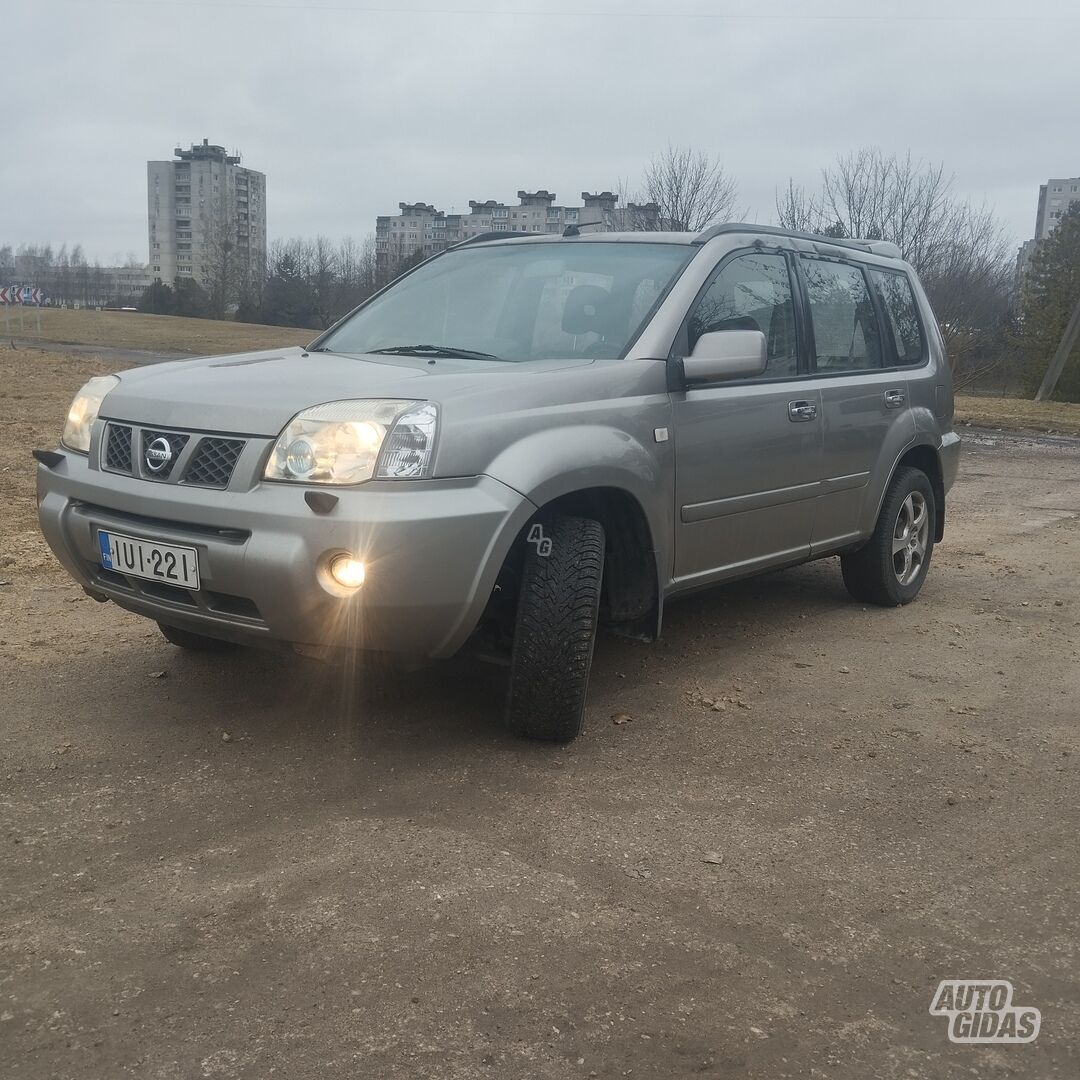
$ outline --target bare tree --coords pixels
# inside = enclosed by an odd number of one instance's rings
[[[841,157],[824,171],[820,194],[810,194],[790,180],[786,191],[776,195],[776,217],[783,227],[833,236],[892,241],[920,275],[936,312],[953,364],[963,366],[1000,348],[1010,311],[1013,264],[1008,235],[991,210],[955,197],[953,176],[947,175],[943,164],[928,163],[869,147]]]
[[[340,306],[341,280],[339,273],[338,254],[328,239],[321,235],[308,245],[306,276],[314,301],[319,328],[324,329],[331,325]]]
[[[919,254],[920,264],[916,264],[934,309],[954,366],[959,372],[972,371],[1000,360],[1012,307],[1014,266],[1009,239],[1003,227],[989,208],[960,202],[952,205],[943,236],[933,238],[932,244]]]
[[[662,230],[695,232],[732,217],[737,195],[737,183],[725,171],[719,158],[694,149],[669,144],[665,151],[655,155],[645,166],[641,195],[626,204],[629,212],[628,227],[647,231]]]
[[[888,239],[899,246],[904,257],[920,270],[940,256],[942,249],[948,245],[955,230],[956,202],[952,195],[953,178],[945,174],[944,165],[914,160],[909,151],[905,156],[887,155],[879,148],[872,147],[838,158],[834,166],[824,170],[821,202],[824,215],[838,224],[847,236],[869,239]]]
[[[826,227],[820,198],[808,193],[802,186],[796,184],[790,177],[786,190],[776,192],[775,201],[777,223],[783,228],[793,231],[811,233],[822,233]]]
[[[239,302],[243,289],[243,268],[238,255],[236,239],[227,229],[207,234],[204,246],[203,279],[200,283],[208,295],[211,317],[223,319],[230,305]]]
[[[375,241],[373,235],[368,235],[360,245],[351,237],[346,237],[340,242],[337,252],[337,263],[340,285],[339,308],[332,314],[335,320],[375,292],[376,270]]]

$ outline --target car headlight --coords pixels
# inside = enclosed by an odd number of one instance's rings
[[[303,411],[291,420],[276,441],[264,471],[264,479],[338,485],[355,484],[374,478],[418,479],[430,475],[438,416],[437,407],[429,402],[394,399],[360,399],[325,403]]]
[[[110,375],[92,378],[82,388],[75,397],[70,407],[61,440],[62,444],[68,449],[83,453],[89,453],[91,430],[99,412],[103,399],[119,382],[119,378]]]

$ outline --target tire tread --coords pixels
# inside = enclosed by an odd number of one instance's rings
[[[552,542],[549,556],[542,557],[530,546],[526,555],[517,610],[506,717],[508,727],[521,736],[567,743],[580,733],[596,632],[604,565],[605,537],[602,525],[591,519],[559,516],[544,525]]]

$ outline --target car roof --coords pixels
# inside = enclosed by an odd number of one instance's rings
[[[898,246],[889,241],[839,238],[750,223],[724,223],[699,232],[649,231],[604,231],[580,232],[575,230],[590,227],[587,223],[562,233],[550,234],[538,234],[491,232],[472,237],[453,246],[459,248],[483,243],[510,244],[598,242],[672,244],[700,246],[719,236],[741,234],[787,239],[838,248],[847,248],[889,259],[902,260],[902,254]]]
[[[685,232],[629,231],[597,231],[593,232],[542,234],[510,233],[501,232],[483,233],[452,246],[459,248],[481,244],[518,244],[576,242],[620,242],[691,245],[695,241],[697,234]],[[587,223],[580,228],[590,228]]]

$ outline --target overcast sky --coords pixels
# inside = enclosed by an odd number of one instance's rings
[[[514,200],[518,189],[547,187],[565,202],[640,174],[642,162],[671,140],[721,154],[754,221],[773,221],[775,189],[789,178],[812,186],[835,155],[871,144],[945,163],[962,194],[991,202],[1018,241],[1033,234],[1038,185],[1049,177],[1080,175],[1080,75],[1076,60],[1080,13],[1076,0],[555,0],[414,0],[200,0],[37,0],[3,5],[3,81],[9,96],[0,129],[0,243],[81,242],[90,259],[147,258],[146,163],[204,138],[241,151],[244,164],[267,173],[268,235],[364,236],[403,199],[466,210],[469,198]]]

